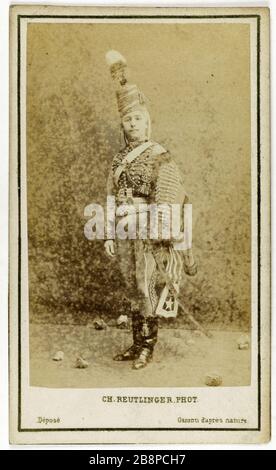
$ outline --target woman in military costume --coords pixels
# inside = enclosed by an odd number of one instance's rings
[[[132,361],[133,370],[145,367],[152,358],[158,334],[158,317],[176,316],[178,306],[176,297],[183,270],[190,275],[194,275],[197,271],[191,248],[180,251],[176,247],[177,240],[170,238],[163,238],[160,229],[162,225],[162,214],[158,213],[157,220],[158,224],[157,237],[150,237],[148,214],[143,218],[146,228],[142,236],[137,237],[130,235],[127,239],[110,238],[105,241],[105,248],[107,255],[118,260],[125,286],[127,296],[131,302],[133,344],[125,351],[116,355],[114,361]],[[123,56],[116,51],[109,51],[106,57],[116,89],[117,102],[121,120],[121,133],[123,140],[123,147],[119,153],[114,156],[108,178],[107,189],[108,196],[115,197],[116,205],[130,205],[138,210],[134,216],[138,218],[139,211],[145,210],[145,205],[156,204],[161,207],[168,207],[172,204],[185,204],[189,200],[183,188],[182,177],[176,164],[168,151],[159,144],[151,140],[151,123],[144,97],[136,85],[129,84],[126,77],[126,62]],[[121,223],[125,215],[121,214]]]

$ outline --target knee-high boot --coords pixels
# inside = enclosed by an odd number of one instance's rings
[[[141,333],[142,335],[142,346],[139,353],[138,357],[134,359],[133,365],[133,369],[140,369],[146,367],[148,363],[152,360],[154,348],[156,344],[158,335],[158,317],[149,317],[144,319]]]
[[[144,318],[141,316],[139,311],[133,311],[132,316],[132,329],[133,343],[127,350],[122,353],[115,355],[113,359],[116,361],[127,361],[136,359],[139,355],[143,342],[143,338],[142,331]]]

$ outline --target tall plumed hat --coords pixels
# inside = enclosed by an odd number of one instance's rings
[[[146,111],[145,97],[135,84],[129,84],[127,80],[127,64],[126,60],[119,52],[114,50],[111,50],[106,53],[106,61],[110,69],[111,76],[115,85],[118,108],[121,118],[130,112],[142,109]]]

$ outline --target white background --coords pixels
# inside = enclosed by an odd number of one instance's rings
[[[1,76],[0,99],[0,111],[1,115],[0,128],[1,163],[0,168],[0,301],[0,315],[0,449],[17,449],[21,446],[10,446],[8,436],[8,169],[9,123],[8,119],[9,107],[8,69],[9,63],[9,27],[8,22],[10,1],[6,0],[0,0],[0,64]],[[275,96],[273,88],[273,81],[276,63],[274,58],[276,34],[275,26],[276,16],[276,2],[245,1],[241,2],[225,2],[218,0],[214,2],[203,1],[177,2],[155,1],[151,0],[143,1],[134,0],[124,1],[87,1],[83,0],[78,2],[72,2],[73,5],[152,6],[214,7],[218,6],[233,7],[269,6],[271,11],[271,69],[272,129],[271,133],[273,138],[273,117],[275,106]],[[91,445],[81,446],[24,446],[24,449],[93,449],[97,450],[104,449],[157,449],[179,449],[183,450],[194,449],[233,449],[261,450],[276,449],[276,438],[275,434],[276,422],[276,413],[273,405],[275,401],[276,379],[275,374],[272,374],[272,439],[270,443],[261,445],[155,445],[139,445],[95,446]],[[274,228],[275,208],[273,203],[276,197],[274,162],[274,147],[272,139],[272,220],[272,245],[274,238]],[[38,0],[34,2],[17,0],[14,4],[37,4],[68,5],[68,1],[45,2]],[[272,317],[273,335],[272,369],[274,369],[276,348],[274,339],[276,320]],[[275,282],[272,277],[272,294],[275,290]],[[275,300],[273,297],[272,308],[273,313]],[[272,266],[274,266],[275,257],[272,257]]]

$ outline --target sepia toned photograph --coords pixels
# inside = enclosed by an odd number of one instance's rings
[[[216,439],[226,441],[222,431],[237,432],[256,442],[268,433],[269,380],[265,374],[265,391],[260,380],[260,353],[267,369],[269,362],[269,235],[264,233],[264,252],[260,238],[269,219],[269,204],[262,213],[260,204],[269,200],[268,80],[262,78],[268,69],[268,11],[264,9],[150,9],[55,7],[11,7],[11,60],[14,67],[11,84],[12,130],[11,159],[11,219],[16,221],[18,232],[11,235],[11,349],[10,367],[18,371],[11,385],[11,415],[16,442],[132,442],[168,442],[185,442],[184,434],[170,433],[171,429],[199,430],[198,439],[209,441],[205,430],[221,430]],[[118,431],[115,437],[96,436],[96,428]],[[67,438],[65,433],[86,429],[89,434]],[[260,284],[260,256],[266,273]],[[119,434],[124,428],[138,431],[127,436]],[[144,432],[155,430],[155,434],[139,435],[139,429]],[[263,164],[260,158],[261,138],[263,142]],[[68,416],[72,402],[77,411]],[[54,434],[59,428],[64,437]]]
[[[57,387],[148,386],[204,386],[205,376],[215,368],[226,386],[250,385],[250,328],[251,322],[250,253],[251,249],[250,126],[250,29],[248,25],[109,25],[33,24],[28,26],[27,104],[28,206],[28,234],[30,317],[30,381],[32,385]],[[105,207],[107,194],[112,194],[120,202],[172,204],[176,202],[180,188],[192,200],[193,248],[186,261],[182,250],[170,252],[170,240],[115,240],[88,240],[83,229],[93,230],[93,218],[85,218],[90,204],[97,203]],[[184,308],[174,308],[174,293],[160,301],[165,288],[177,282],[173,275],[179,276],[179,297]],[[161,259],[169,256],[168,282],[163,280],[155,258],[159,249]],[[138,355],[134,368],[147,367],[137,375],[128,364],[114,363],[114,354],[121,352],[116,361],[132,360]],[[139,152],[123,171],[122,163],[136,147]],[[74,366],[84,367],[90,365],[81,374]],[[205,334],[207,329],[214,330],[211,339]]]

